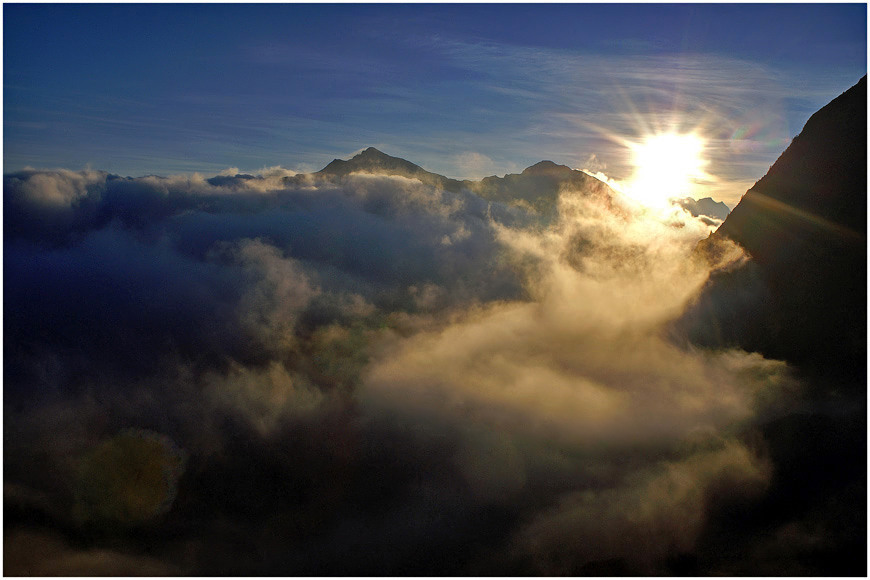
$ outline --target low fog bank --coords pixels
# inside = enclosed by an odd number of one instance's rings
[[[404,575],[812,574],[854,571],[854,543],[836,522],[855,517],[843,500],[862,491],[842,442],[855,436],[855,424],[830,420],[803,397],[806,387],[789,364],[733,348],[700,348],[676,334],[675,325],[716,269],[740,267],[747,259],[735,244],[726,244],[713,264],[693,251],[712,223],[675,206],[665,214],[642,210],[614,195],[564,186],[548,219],[528,204],[484,200],[465,188],[449,191],[413,178],[367,174],[295,175],[277,167],[264,174],[125,178],[96,171],[25,171],[4,177],[4,574]],[[784,475],[801,476],[816,467],[833,475],[786,488],[791,505],[781,495]],[[796,412],[813,416],[813,437],[791,427]],[[809,441],[819,452],[795,450]]]

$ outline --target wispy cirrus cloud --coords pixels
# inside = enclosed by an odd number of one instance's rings
[[[469,43],[440,38],[430,46],[443,52],[451,62],[483,76],[471,83],[494,102],[510,100],[517,134],[512,146],[519,150],[540,152],[543,157],[584,158],[593,153],[605,161],[617,177],[627,177],[632,171],[627,151],[618,141],[635,140],[654,132],[699,130],[707,139],[712,173],[719,178],[716,190],[726,195],[731,204],[744,192],[743,186],[760,176],[785,147],[807,118],[786,107],[785,96],[807,102],[812,112],[856,81],[845,72],[832,73],[822,85],[809,86],[796,72],[717,54],[630,55],[584,54],[580,52],[485,43]]]

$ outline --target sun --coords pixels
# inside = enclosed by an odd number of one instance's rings
[[[692,196],[698,180],[703,180],[708,177],[704,169],[708,162],[704,157],[706,142],[703,138],[695,133],[663,133],[647,136],[641,143],[629,143],[633,158],[634,172],[628,184],[627,193],[637,201],[648,206],[663,207],[668,205],[670,199]]]

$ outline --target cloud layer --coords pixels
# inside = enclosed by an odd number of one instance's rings
[[[563,188],[553,224],[512,205],[486,201],[467,191],[450,193],[413,179],[354,173],[340,178],[293,174],[276,167],[263,174],[124,178],[97,171],[29,171],[5,176],[4,492],[6,512],[6,573],[134,573],[366,575],[677,573],[690,561],[695,572],[715,570],[736,554],[703,548],[719,540],[722,513],[752,505],[774,484],[771,455],[760,441],[763,421],[799,388],[786,364],[736,350],[704,350],[672,343],[667,330],[706,281],[711,267],[691,252],[711,228],[677,207],[664,216]],[[32,556],[34,541],[45,549],[39,563]]]

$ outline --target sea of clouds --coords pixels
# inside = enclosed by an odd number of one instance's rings
[[[693,250],[711,232],[710,224],[675,207],[666,215],[582,191],[562,190],[554,220],[464,192],[450,193],[409,178],[361,174],[332,179],[271,168],[263,173],[126,178],[97,171],[24,171],[4,176],[4,438],[5,572],[38,574],[427,575],[472,574],[672,574],[686,571],[731,573],[731,554],[718,548],[722,517],[748,507],[769,488],[772,466],[757,425],[782,411],[786,396],[799,388],[786,364],[739,350],[699,348],[673,338],[673,326],[707,281],[712,269],[741,261],[737,247],[723,248],[724,262],[713,265]]]

